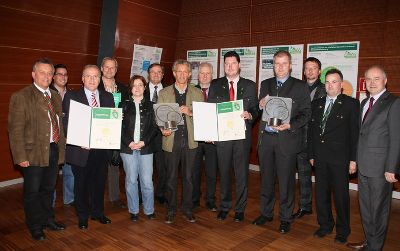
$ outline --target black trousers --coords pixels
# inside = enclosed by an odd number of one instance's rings
[[[222,211],[229,211],[232,207],[232,192],[231,177],[232,165],[235,176],[236,186],[236,193],[235,212],[240,213],[244,212],[247,204],[248,186],[249,157],[250,147],[246,140],[233,140],[235,141],[218,142],[217,145],[218,167],[220,171],[220,192],[221,196],[220,209]]]
[[[336,214],[336,234],[346,237],[350,234],[350,209],[349,186],[349,166],[345,164],[340,165],[329,163],[319,160],[315,162],[316,193],[316,199],[317,219],[321,229],[328,231],[331,231],[335,225],[335,222],[332,213],[332,207],[331,202],[333,193],[333,200],[335,204]]]
[[[177,210],[177,183],[179,166],[181,166],[182,174],[182,183],[183,187],[182,192],[182,209],[183,213],[188,214],[192,213],[192,193],[193,187],[192,180],[192,176],[194,161],[197,149],[190,149],[186,146],[178,147],[174,147],[172,152],[165,152],[165,157],[167,169],[167,191],[166,195],[168,214],[175,214]]]
[[[164,197],[166,192],[167,173],[165,161],[165,158],[163,150],[160,150],[154,153],[154,161],[157,171],[157,183],[156,196],[160,197]]]
[[[28,227],[31,231],[43,228],[41,227],[49,222],[54,221],[54,208],[52,207],[53,195],[56,183],[58,171],[58,163],[59,153],[57,144],[53,143],[49,147],[50,151],[49,158],[49,166],[44,167],[36,166],[30,166],[26,168],[22,168],[22,173],[24,177],[24,196],[23,198],[24,202],[25,220]]]
[[[299,208],[304,210],[311,211],[312,211],[312,181],[311,176],[312,172],[312,168],[309,162],[307,154],[306,149],[302,149],[304,150],[298,154],[297,155],[297,167],[300,186],[300,191]]]
[[[295,178],[296,161],[297,153],[288,154],[281,151],[278,139],[278,135],[274,135],[263,133],[261,145],[259,146],[258,153],[260,163],[261,183],[261,193],[260,204],[261,214],[268,217],[273,217],[273,210],[275,202],[275,185],[276,175],[278,178],[279,184],[280,206],[280,221],[292,222],[292,214],[294,206]]]
[[[101,217],[104,213],[104,197],[105,183],[107,175],[107,169],[108,165],[107,158],[107,152],[104,150],[90,149],[89,156],[85,167],[72,165],[72,169],[75,180],[74,190],[75,202],[75,206],[79,220],[87,220],[89,216],[96,217]]]
[[[385,239],[388,227],[388,223],[392,198],[392,193],[393,185],[394,184],[387,182],[383,174],[379,177],[367,177],[358,172],[358,182],[359,198],[361,218],[368,247],[368,250],[377,251],[383,249]]]
[[[217,180],[217,156],[216,147],[214,144],[201,142],[200,141],[197,151],[194,163],[193,178],[193,202],[196,203],[200,202],[201,192],[201,181],[203,161],[203,155],[205,158],[204,165],[206,180],[206,202],[211,204],[215,204],[216,178]]]

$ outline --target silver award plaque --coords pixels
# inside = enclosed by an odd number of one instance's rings
[[[282,124],[288,123],[290,122],[292,103],[292,99],[290,98],[286,98],[274,96],[270,96],[266,98],[266,103],[263,111],[262,120],[266,121],[269,126],[278,126]]]
[[[184,125],[184,123],[182,115],[179,108],[179,104],[175,103],[162,103],[160,104],[154,104],[153,106],[155,114],[157,125],[160,127],[174,131],[176,131],[178,125]]]

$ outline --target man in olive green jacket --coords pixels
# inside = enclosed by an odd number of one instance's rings
[[[34,83],[13,94],[10,101],[8,120],[8,126],[10,145],[14,163],[20,166],[24,179],[24,204],[26,223],[34,240],[41,240],[46,239],[43,230],[46,227],[51,230],[64,230],[66,226],[54,220],[54,211],[52,205],[53,197],[58,171],[58,165],[64,163],[65,147],[65,139],[61,122],[62,117],[61,98],[58,93],[49,88],[54,72],[53,64],[47,59],[39,59],[33,66],[32,76]]]
[[[167,204],[168,212],[165,223],[169,224],[172,223],[177,209],[177,181],[179,164],[182,168],[183,186],[183,194],[182,211],[188,222],[196,222],[192,212],[192,189],[193,191],[192,176],[195,156],[198,143],[194,141],[194,134],[192,112],[192,101],[203,101],[203,95],[199,89],[188,85],[191,74],[191,67],[189,62],[185,60],[176,60],[173,66],[173,74],[176,80],[174,84],[163,89],[159,94],[158,103],[178,103],[180,107],[180,111],[183,115],[184,125],[178,125],[178,130],[174,132],[163,128],[161,130],[163,135],[162,146],[165,153],[165,158],[167,166]]]

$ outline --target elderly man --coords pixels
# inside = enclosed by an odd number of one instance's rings
[[[317,237],[322,238],[326,235],[331,233],[335,225],[335,221],[332,214],[331,196],[332,192],[336,211],[336,233],[335,242],[341,244],[347,243],[347,238],[350,233],[350,217],[349,174],[355,173],[356,169],[356,153],[359,128],[358,124],[359,108],[359,102],[355,99],[341,93],[343,85],[343,75],[338,69],[330,69],[325,76],[325,88],[327,93],[326,97],[315,100],[312,104],[312,115],[308,130],[308,155],[310,159],[310,164],[315,167],[316,189],[316,197],[317,219],[320,227],[313,235]]]
[[[370,96],[362,101],[361,105],[360,120],[360,131],[357,152],[358,178],[359,202],[362,222],[366,240],[359,243],[349,243],[348,246],[358,250],[382,250],[383,248],[388,225],[393,184],[397,180],[394,175],[399,173],[400,159],[400,99],[386,90],[387,78],[385,70],[380,66],[372,66],[367,69],[365,73],[366,87]]]
[[[234,51],[229,51],[224,56],[224,67],[225,77],[213,80],[209,89],[208,102],[216,103],[233,101],[243,99],[244,112],[241,117],[245,120],[246,130],[246,134],[245,139],[220,142],[215,143],[217,149],[218,161],[218,165],[220,172],[220,191],[221,195],[220,210],[217,216],[218,220],[225,220],[232,206],[231,175],[232,166],[235,174],[236,184],[236,198],[234,222],[240,222],[244,220],[244,213],[247,202],[248,184],[249,157],[251,145],[251,138],[252,124],[258,113],[257,102],[257,92],[255,83],[253,81],[240,77],[240,56]]]
[[[303,127],[307,124],[311,114],[310,103],[310,98],[308,88],[304,82],[290,76],[292,66],[290,53],[286,51],[277,51],[273,57],[273,64],[275,77],[262,81],[260,89],[260,100],[259,105],[261,110],[265,106],[266,100],[266,96],[278,96],[292,99],[292,104],[291,115],[289,123],[284,123],[278,126],[268,126],[264,120],[260,122],[258,146],[258,154],[260,162],[261,180],[261,215],[252,222],[256,225],[262,225],[273,219],[273,209],[275,202],[275,176],[277,176],[279,181],[280,205],[280,217],[281,223],[279,229],[280,233],[286,233],[290,231],[290,226],[293,219],[292,214],[294,205],[295,172],[297,155],[301,150]]]
[[[109,150],[95,149],[90,149],[71,145],[67,145],[66,150],[66,162],[71,164],[73,173],[75,178],[75,206],[79,221],[77,226],[81,229],[87,229],[89,215],[94,220],[98,221],[103,224],[108,224],[112,222],[104,214],[104,197],[105,181],[107,173],[107,169],[110,159],[110,154]],[[70,103],[71,100],[94,107],[114,107],[114,100],[112,94],[98,89],[100,81],[101,73],[99,69],[96,65],[85,65],[82,75],[83,87],[75,92],[67,92],[63,101],[63,110],[65,114],[63,122],[67,133]]]
[[[33,239],[37,240],[41,240],[45,239],[44,228],[48,228],[51,230],[64,230],[65,226],[61,223],[55,221],[54,216],[54,210],[52,206],[53,197],[58,171],[58,165],[64,163],[65,140],[63,131],[63,127],[60,121],[62,119],[61,98],[55,91],[49,89],[50,84],[54,73],[54,68],[52,63],[47,58],[37,60],[34,64],[32,74],[33,84],[13,94],[10,101],[8,122],[8,126],[10,145],[14,163],[20,166],[24,179],[24,201],[25,221],[31,233]]]
[[[167,168],[167,214],[165,223],[169,224],[173,223],[177,208],[177,182],[179,165],[181,166],[182,172],[183,193],[182,210],[187,221],[191,222],[195,222],[195,218],[192,212],[192,188],[193,190],[192,178],[194,159],[197,151],[198,143],[194,141],[194,134],[192,112],[192,101],[200,102],[204,100],[200,90],[192,86],[188,85],[191,74],[191,67],[189,62],[185,60],[176,60],[173,65],[173,74],[176,80],[174,84],[167,87],[161,91],[158,99],[158,103],[178,103],[180,107],[180,111],[183,116],[184,125],[178,125],[178,130],[173,132],[167,129],[161,128],[163,136],[162,143],[163,150],[165,151],[165,157]]]
[[[154,141],[154,162],[157,169],[157,188],[155,194],[156,199],[160,204],[164,204],[165,200],[166,188],[166,169],[164,153],[162,149],[162,135],[160,131],[156,137]],[[149,100],[154,103],[157,103],[158,99],[159,93],[163,88],[162,80],[164,75],[164,67],[160,64],[154,63],[149,66],[148,71],[149,83],[146,87],[145,94],[145,98]]]
[[[209,142],[199,142],[199,145],[195,160],[193,175],[193,207],[196,207],[200,205],[201,189],[201,167],[203,164],[203,157],[205,158],[204,165],[205,169],[206,181],[206,208],[211,211],[216,211],[217,209],[215,202],[216,181],[217,175],[217,154],[215,145]],[[195,86],[201,90],[205,101],[207,102],[210,85],[212,79],[213,73],[213,68],[210,63],[204,62],[199,65],[199,69],[198,78],[199,84]]]
[[[116,59],[108,57],[104,57],[102,61],[101,68],[102,75],[100,83],[98,88],[103,91],[104,90],[112,94],[114,98],[115,107],[118,107],[121,102],[128,99],[128,90],[126,85],[122,83],[116,81],[115,76],[117,72],[118,68],[118,64]],[[126,205],[120,200],[119,177],[120,179],[119,165],[110,163],[108,167],[108,193],[110,202],[113,206],[122,208],[126,208]]]

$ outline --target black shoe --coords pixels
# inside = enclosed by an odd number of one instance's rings
[[[299,219],[303,217],[304,215],[308,215],[312,214],[312,211],[310,210],[299,209],[296,213],[292,215],[292,218],[295,219]]]
[[[228,214],[228,211],[220,211],[217,216],[217,219],[220,220],[225,220]]]
[[[52,221],[48,223],[44,226],[47,228],[51,230],[56,231],[65,230],[66,226],[62,223],[60,222]]]
[[[166,217],[165,223],[168,224],[172,224],[174,221],[174,217],[176,216],[172,213],[168,213]]]
[[[345,244],[347,241],[347,237],[345,237],[341,235],[336,235],[335,239],[334,240],[335,243],[341,244]]]
[[[164,196],[156,196],[156,200],[157,200],[159,204],[163,204],[167,201],[166,200]]]
[[[154,220],[156,218],[155,213],[151,213],[153,214],[146,215],[149,220]]]
[[[242,212],[235,212],[234,221],[236,222],[240,222],[244,220],[244,213]]]
[[[71,202],[63,205],[66,207],[74,207],[75,205],[74,201]]]
[[[139,217],[139,215],[137,214],[132,214],[131,212],[130,217],[131,221],[135,222],[138,221]]]
[[[365,239],[364,241],[355,243],[347,243],[346,247],[356,250],[367,250],[368,247],[367,242]]]
[[[273,217],[263,216],[265,215],[260,215],[259,217],[255,219],[252,223],[254,225],[263,225],[267,222],[271,222],[273,219]]]
[[[32,230],[31,233],[32,238],[35,240],[36,240],[40,241],[45,239],[45,235],[42,229],[35,229],[37,230]]]
[[[322,238],[332,233],[332,230],[324,230],[320,228],[318,230],[314,232],[314,237]]]
[[[191,223],[197,222],[196,221],[196,220],[193,214],[192,213],[188,213],[184,215],[186,220]]]
[[[207,201],[206,206],[206,207],[209,211],[216,212],[217,211],[217,207],[216,207],[215,203],[208,203]]]
[[[200,207],[200,202],[198,201],[194,201],[196,202],[193,202],[192,206],[192,210],[198,208],[196,207]]]
[[[79,220],[79,221],[78,225],[79,229],[84,230],[88,228],[88,221],[86,220]]]
[[[91,219],[99,222],[102,224],[110,224],[111,222],[111,220],[105,216],[103,215],[99,217],[91,217]]]
[[[284,234],[289,232],[290,230],[290,222],[282,221],[281,222],[279,229],[280,233]]]

